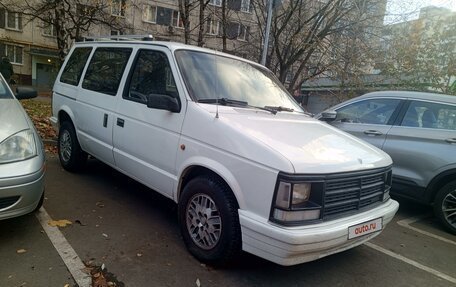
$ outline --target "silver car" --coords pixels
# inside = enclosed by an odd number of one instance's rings
[[[0,74],[0,191],[0,220],[23,215],[31,212],[40,208],[43,202],[44,194],[45,156],[43,144],[33,124],[5,81]],[[24,87],[18,87],[16,97],[20,99],[36,97],[37,93],[32,89]]]
[[[436,215],[449,231],[456,234],[456,96],[427,93],[395,91],[369,93],[342,103],[320,113],[316,117],[327,122],[336,127],[352,134],[380,148],[389,154],[393,160],[393,188],[392,193],[428,204],[433,204]]]

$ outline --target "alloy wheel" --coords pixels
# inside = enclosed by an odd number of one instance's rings
[[[219,242],[222,230],[222,222],[219,211],[214,201],[208,195],[199,193],[194,195],[188,203],[186,210],[186,221],[187,229],[194,243],[199,247],[206,250],[214,248],[217,244]]]

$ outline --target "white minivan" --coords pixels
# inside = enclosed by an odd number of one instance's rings
[[[282,265],[291,265],[313,260],[357,246],[378,235],[392,219],[398,209],[398,203],[389,197],[392,160],[384,152],[358,139],[310,117],[292,98],[271,72],[261,65],[227,54],[177,43],[140,40],[106,39],[76,43],[72,48],[59,73],[53,89],[53,114],[51,121],[59,132],[58,151],[61,164],[68,172],[81,170],[89,154],[178,203],[179,224],[187,249],[201,261],[216,264],[231,261],[242,250]]]

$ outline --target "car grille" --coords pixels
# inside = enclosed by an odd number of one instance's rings
[[[20,196],[14,196],[12,197],[0,198],[0,209],[3,209],[13,205],[14,204],[19,200]]]
[[[325,182],[323,210],[323,219],[329,219],[336,216],[372,207],[379,203],[383,202],[385,192],[389,190],[391,183],[391,172],[389,168],[388,170],[379,170],[361,173],[352,173],[341,176],[340,174],[337,178],[327,178]]]

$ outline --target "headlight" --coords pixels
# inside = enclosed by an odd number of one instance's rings
[[[294,182],[297,181],[289,178],[283,179],[279,177],[276,190],[274,203],[272,207],[271,216],[271,220],[284,225],[293,225],[301,224],[305,221],[312,221],[320,219],[321,213],[322,194],[323,186],[322,182]]]
[[[383,201],[385,201],[389,199],[390,197],[390,192],[392,184],[392,171],[390,170],[389,172],[385,174],[386,179],[385,180],[385,188],[383,196]]]
[[[0,143],[0,164],[24,160],[33,157],[37,155],[37,150],[34,136],[33,131],[29,129],[16,133]]]

